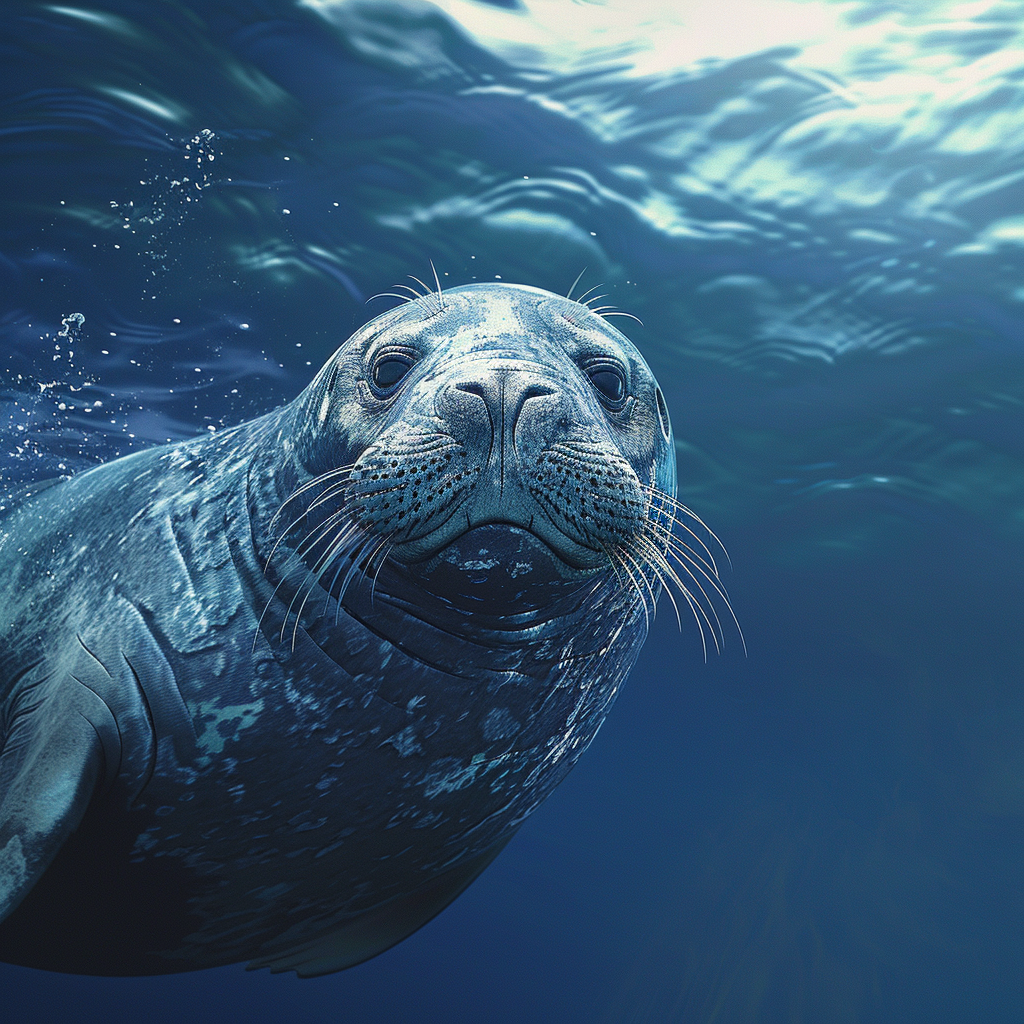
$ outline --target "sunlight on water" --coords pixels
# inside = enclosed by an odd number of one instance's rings
[[[513,64],[564,74],[580,70],[592,71],[603,66],[625,69],[633,76],[667,73],[707,59],[729,59],[777,46],[802,45],[830,36],[842,27],[844,15],[857,4],[807,3],[800,0],[780,0],[769,5],[733,0],[732,5],[708,0],[683,4],[670,0],[575,0],[526,0],[514,10],[501,10],[468,0],[439,0],[433,5],[444,11],[477,41]],[[302,0],[303,4],[330,17],[347,15],[346,8],[362,8],[361,0]],[[426,5],[416,3],[408,8],[424,10]]]
[[[424,80],[451,79],[466,97],[506,96],[583,127],[609,154],[599,173],[566,163],[542,179],[526,176],[381,219],[390,226],[440,226],[455,216],[571,239],[577,228],[550,207],[552,198],[626,211],[638,224],[671,242],[711,241],[767,245],[796,254],[848,255],[830,235],[844,226],[851,269],[862,266],[840,291],[808,301],[758,286],[764,325],[752,347],[725,340],[704,322],[702,351],[737,364],[760,360],[768,353],[796,360],[837,357],[860,349],[903,352],[924,342],[884,308],[895,296],[931,296],[953,260],[993,254],[1018,238],[1015,219],[989,220],[985,204],[1021,186],[1024,151],[1024,23],[1006,3],[931,3],[904,10],[873,2],[699,3],[566,3],[559,0],[530,0],[512,10],[461,0],[379,7],[356,0],[304,0],[372,61],[420,73]],[[465,45],[481,47],[503,63],[461,82],[451,55]],[[615,262],[606,242],[576,238],[604,264]],[[991,285],[1010,298],[1020,285],[996,273]],[[725,280],[701,284],[706,294],[733,286]]]

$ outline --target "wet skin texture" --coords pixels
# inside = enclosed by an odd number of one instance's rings
[[[293,403],[237,428],[132,455],[24,494],[0,519],[0,958],[35,967],[98,974],[166,973],[241,961],[309,976],[341,969],[379,953],[424,923],[468,885],[573,765],[600,726],[647,633],[643,600],[621,569],[650,523],[652,490],[675,494],[675,462],[664,400],[636,348],[586,307],[535,288],[475,285],[407,302],[355,332]]]

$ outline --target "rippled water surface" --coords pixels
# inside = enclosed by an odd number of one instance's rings
[[[1024,1018],[1024,556],[1024,16],[1019,3],[636,0],[235,0],[73,0],[65,4],[5,3],[0,36],[0,481],[3,491],[153,444],[238,422],[293,397],[343,338],[389,301],[367,298],[435,264],[444,285],[498,279],[566,291],[578,274],[644,323],[616,320],[641,348],[665,389],[677,434],[681,497],[724,537],[733,559],[729,589],[748,641],[703,661],[697,631],[661,615],[639,665],[592,750],[489,871],[439,919],[393,951],[348,973],[310,982],[231,969],[160,979],[87,979],[0,967],[3,1001],[17,1021],[688,1022],[1018,1022]]]

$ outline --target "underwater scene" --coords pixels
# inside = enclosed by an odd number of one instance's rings
[[[0,1013],[13,1024],[59,1021],[230,1024],[236,1022],[702,1024],[948,1024],[1024,1021],[1024,9],[1004,0],[329,0],[4,0],[0,35],[0,506],[23,488],[170,442],[220,433],[292,401],[352,332],[415,291],[508,282],[591,299],[635,345],[660,384],[673,428],[679,499],[723,542],[718,568],[728,597],[676,613],[664,593],[641,654],[590,748],[488,868],[443,912],[394,948],[348,970],[309,980],[237,965],[155,977],[95,977],[0,964]]]

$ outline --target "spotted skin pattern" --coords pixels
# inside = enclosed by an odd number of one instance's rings
[[[494,283],[422,296],[384,313],[351,336],[292,404],[230,430],[135,454],[36,489],[0,514],[0,958],[37,967],[97,974],[166,973],[236,962],[311,975],[341,969],[380,952],[423,924],[468,885],[565,775],[596,733],[645,639],[647,610],[641,587],[624,584],[625,553],[650,524],[653,494],[675,495],[675,463],[664,399],[631,342],[584,306],[534,288]]]

